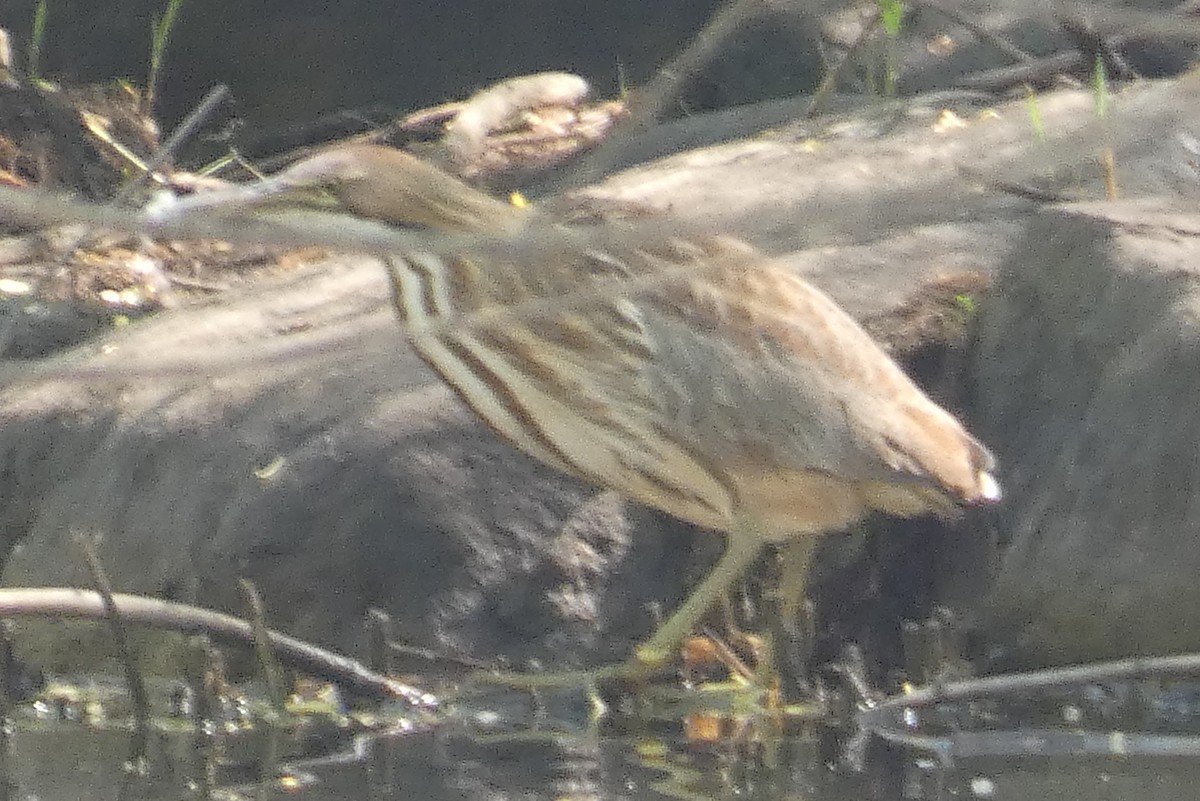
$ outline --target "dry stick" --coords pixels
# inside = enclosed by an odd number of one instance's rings
[[[721,47],[748,21],[762,13],[764,9],[762,0],[730,0],[717,12],[684,50],[666,66],[640,91],[631,104],[631,115],[615,129],[614,135],[571,170],[558,182],[558,189],[562,190],[591,182],[611,169],[620,161],[621,151],[628,140],[646,131],[654,125],[663,109],[676,97],[681,87],[718,54]]]
[[[286,713],[286,693],[283,687],[282,672],[273,648],[265,620],[265,611],[261,597],[253,583],[249,579],[240,578],[239,585],[250,608],[255,651],[267,685],[269,696],[277,714],[281,716]]]
[[[265,620],[265,611],[260,595],[250,579],[241,578],[238,583],[250,607],[255,652],[262,670],[275,715],[266,719],[266,742],[260,761],[258,798],[266,798],[266,790],[279,777],[279,765],[281,722],[286,714],[286,694],[283,687],[282,672],[272,646]]]
[[[200,102],[180,123],[146,163],[144,170],[123,186],[114,199],[118,203],[129,198],[133,191],[142,184],[170,159],[186,140],[190,138],[201,125],[208,120],[219,106],[233,96],[230,90],[225,84],[219,84],[209,90]]]
[[[1104,44],[1103,50],[1110,51],[1132,37],[1152,38],[1191,43],[1200,42],[1200,22],[1189,17],[1157,12],[1140,12],[1130,9],[1102,9],[1094,5],[1084,6],[1074,3],[1057,1],[1050,4],[1058,24],[1074,21],[1075,27],[1091,28]],[[1054,75],[1086,69],[1089,61],[1084,51],[1072,51],[1053,54],[1016,65],[977,72],[955,80],[955,86],[998,92],[1020,84],[1049,80]]]
[[[864,728],[873,729],[891,725],[886,716],[906,709],[926,707],[950,701],[976,700],[1010,693],[1055,688],[1079,684],[1134,680],[1146,678],[1200,673],[1200,653],[1170,656],[1134,658],[984,677],[935,685],[888,698],[860,713],[860,723]]]
[[[433,251],[440,254],[492,245],[531,249],[562,242],[564,237],[600,236],[603,232],[570,231],[547,221],[531,221],[518,239],[491,233],[465,233],[447,234],[429,231],[404,230],[375,221],[337,213],[312,210],[288,210],[277,213],[245,214],[236,210],[206,209],[201,213],[190,213],[185,200],[156,216],[113,205],[80,202],[36,190],[20,190],[0,186],[0,220],[26,227],[46,227],[63,224],[76,224],[175,239],[217,239],[225,242],[300,247],[316,246],[346,252],[385,257],[396,253]],[[643,223],[627,222],[619,228],[623,241],[661,241],[665,230],[687,236],[699,233],[683,224],[652,220]]]
[[[1200,43],[1200,20],[1193,16],[1167,12],[1131,8],[1109,7],[1094,3],[1087,3],[1076,0],[1052,0],[1049,4],[1053,17],[1060,22],[1065,19],[1075,21],[1093,30],[1101,37],[1151,38],[1190,44]]]
[[[193,780],[197,786],[199,798],[205,801],[211,800],[216,782],[215,769],[216,765],[214,739],[210,725],[220,712],[222,699],[216,692],[217,678],[220,674],[219,659],[209,638],[203,634],[188,638],[185,649],[184,666],[186,685],[191,688],[193,702],[190,717],[193,726],[191,755]]]
[[[881,19],[881,12],[877,5],[872,10],[870,18],[865,22],[859,35],[852,44],[836,67],[828,72],[815,92],[811,101],[802,116],[809,119],[819,112],[821,105],[833,91],[840,77],[853,58],[878,27]]]
[[[150,705],[144,681],[129,646],[128,633],[123,616],[114,601],[112,588],[96,551],[96,537],[77,531],[74,535],[75,543],[81,550],[85,558],[95,586],[102,600],[119,658],[124,667],[134,712],[135,730],[131,750],[131,763],[136,765],[145,760],[150,724]]]
[[[12,637],[13,633],[11,620],[0,620],[0,739],[0,743],[0,756],[7,750],[7,730],[8,719],[15,696],[13,684],[16,677],[16,670],[17,664],[14,654]],[[0,776],[9,775],[3,771],[0,771]]]
[[[368,609],[365,623],[368,640],[368,657],[370,665],[374,670],[381,672],[388,672],[390,668],[390,663],[387,646],[392,628],[390,615],[385,611],[375,607]]]
[[[135,189],[167,161],[184,141],[230,96],[230,90],[224,85],[216,85],[202,100],[200,104],[186,117],[162,146],[153,154],[144,171],[123,186],[114,197],[112,203],[116,206],[129,199]],[[0,324],[0,357],[7,353],[16,335],[20,314],[9,314]],[[90,235],[92,231],[88,230],[81,233],[61,249],[62,255],[54,260],[54,266],[65,265],[66,260]],[[53,276],[53,271],[48,268],[43,270],[34,285],[30,295],[35,299],[41,297]]]
[[[73,201],[47,192],[0,187],[0,220],[25,227],[46,227],[63,224],[76,224],[177,239],[218,239],[222,241],[287,246],[319,246],[351,252],[381,254],[428,249],[437,241],[458,244],[459,238],[409,232],[341,215],[306,213],[267,217],[234,217],[219,214],[189,215],[156,220],[134,210],[113,205]],[[480,240],[478,236],[462,237],[464,243]]]
[[[227,241],[244,241],[285,245],[313,245],[384,257],[411,251],[443,253],[485,247],[500,256],[517,259],[538,255],[543,248],[603,249],[617,246],[633,248],[660,243],[668,236],[690,236],[700,233],[695,225],[658,220],[575,230],[541,221],[528,224],[519,237],[491,234],[442,234],[400,230],[372,221],[323,212],[293,212],[269,217],[211,213],[168,215],[158,219],[126,214],[114,207],[76,204],[28,192],[9,192],[0,186],[0,210],[25,220],[45,216],[181,238],[217,238]],[[514,302],[493,313],[513,317],[551,315],[608,301],[614,291],[634,293],[659,287],[693,276],[698,268],[689,264],[634,277],[595,278],[558,297]],[[435,332],[442,326],[460,325],[460,320],[449,323],[431,323],[428,331]],[[70,375],[80,377],[89,373],[86,368],[71,368]],[[55,367],[55,376],[62,377],[65,372]],[[482,318],[494,312],[490,309],[480,313]]]
[[[450,666],[454,668],[472,671],[485,671],[491,668],[491,663],[462,656],[447,654],[431,649],[414,646],[390,639],[384,644],[389,658],[394,655],[420,660],[441,667]]]
[[[986,677],[937,685],[891,697],[860,712],[857,719],[859,728],[893,743],[935,752],[944,762],[968,756],[1030,754],[1031,744],[1037,745],[1037,754],[1126,752],[1180,755],[1200,754],[1200,738],[1137,733],[1123,734],[1117,743],[1110,733],[1043,731],[1015,731],[954,732],[946,735],[922,735],[899,719],[905,710],[933,706],[944,702],[974,700],[1014,693],[1092,683],[1122,681],[1200,673],[1200,653],[1175,656],[1136,658]]]
[[[490,667],[488,663],[466,657],[440,653],[432,649],[423,648],[406,644],[393,639],[394,626],[390,615],[384,610],[373,607],[367,611],[367,618],[364,624],[367,630],[369,659],[373,668],[381,672],[392,672],[392,659],[393,655],[418,659],[424,662],[441,667],[452,666],[456,668],[474,671],[486,670]],[[401,672],[406,672],[405,668],[401,668]]]
[[[890,743],[935,754],[943,767],[953,767],[954,760],[981,757],[1068,757],[1076,759],[1086,755],[1118,756],[1125,757],[1140,755],[1151,756],[1200,757],[1200,737],[1189,735],[1173,735],[1148,732],[1122,732],[1054,729],[1050,728],[1021,728],[1009,730],[953,731],[938,735],[916,734],[898,726],[887,730],[877,730],[873,733]]]
[[[12,636],[12,622],[4,619],[0,624],[0,682],[0,738],[0,795],[6,800],[15,796],[15,787],[11,782],[12,775],[10,758],[11,742],[11,726],[10,715],[15,696],[13,685],[16,674],[16,661],[14,656]]]
[[[1033,84],[1047,81],[1056,75],[1077,70],[1084,62],[1084,55],[1073,50],[1040,58],[1014,65],[979,71],[955,79],[954,86],[961,88],[997,93],[1024,84]]]
[[[210,638],[201,634],[188,638],[185,646],[184,665],[185,681],[191,689],[193,700],[192,719],[199,725],[206,721],[214,719],[218,715],[221,702],[221,695],[217,690],[218,682],[223,681],[223,673],[216,653]]]
[[[1119,199],[1119,191],[1116,176],[1116,164],[1114,150],[1110,147],[1105,147],[1102,151],[1102,160],[1104,176],[1105,194],[1107,200],[1112,201]]]
[[[436,698],[425,692],[369,670],[358,662],[278,632],[270,631],[268,637],[276,655],[286,667],[337,683],[350,694],[370,700],[403,699],[415,707],[430,708],[436,705]],[[187,605],[134,595],[117,594],[112,596],[113,604],[125,621],[190,634],[206,634],[218,640],[254,646],[253,626],[239,618]],[[102,619],[106,617],[104,602],[99,593],[71,588],[0,589],[0,617],[32,616],[58,618]]]
[[[969,30],[982,40],[992,45],[1016,62],[1034,62],[1035,57],[1013,44],[1009,39],[989,30],[982,24],[954,8],[944,5],[938,0],[909,0],[916,5],[935,11]]]

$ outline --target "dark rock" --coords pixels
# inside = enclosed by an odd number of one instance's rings
[[[1200,216],[1156,202],[1075,205],[1045,212],[1032,223],[1026,240],[1011,254],[987,309],[981,333],[977,401],[981,435],[999,451],[1007,494],[1000,527],[1012,537],[995,589],[982,612],[983,627],[1003,663],[1060,663],[1097,658],[1168,653],[1200,649],[1200,623],[1193,611],[1200,600],[1200,511],[1195,490],[1200,483],[1200,420],[1192,409],[1200,387],[1200,332],[1196,312],[1200,289]]]
[[[102,534],[101,557],[117,589],[241,611],[238,577],[251,578],[266,601],[270,622],[291,634],[355,652],[368,607],[383,607],[393,618],[401,640],[455,654],[565,665],[619,659],[653,626],[652,603],[670,610],[720,554],[721,538],[611,498],[536,463],[496,439],[410,352],[389,309],[382,268],[370,258],[344,258],[321,263],[284,279],[265,280],[240,297],[179,310],[131,326],[38,366],[14,371],[0,400],[0,459],[5,470],[4,531],[13,550],[4,574],[6,584],[91,586],[71,537],[80,530]],[[878,267],[888,250],[831,248],[797,257],[796,268],[815,276],[883,338],[907,351],[913,343],[912,309],[954,308],[952,298],[913,303],[936,277],[933,259],[914,259],[885,281]],[[50,665],[77,664],[96,652],[56,628],[21,649]],[[967,230],[900,244],[903,252],[939,246],[941,270],[956,263],[953,248],[974,249],[985,232]],[[972,259],[966,277],[987,273],[986,260]],[[962,331],[961,324],[939,332],[942,344]],[[107,641],[105,628],[92,626],[91,643]]]
[[[0,455],[7,478],[1,512],[13,554],[3,578],[10,583],[90,585],[69,543],[73,528],[105,534],[104,560],[118,588],[240,610],[237,576],[253,578],[264,596],[273,623],[293,634],[353,651],[360,620],[371,605],[390,612],[405,640],[468,655],[579,664],[626,655],[631,641],[651,628],[650,602],[671,608],[720,551],[720,540],[642,509],[595,499],[595,491],[534,463],[497,440],[410,353],[385,303],[387,289],[379,265],[367,258],[343,258],[253,286],[247,294],[165,314],[13,376],[0,400]],[[900,358],[916,356],[951,375],[934,393],[952,406],[968,400],[956,362],[928,354],[960,352],[972,312],[1035,205],[1011,194],[984,191],[963,176],[964,163],[980,178],[1041,175],[1052,153],[1070,157],[1054,164],[1088,165],[1097,128],[1088,93],[1068,92],[1041,98],[1042,118],[1061,141],[1032,145],[1024,104],[998,109],[998,117],[937,134],[931,108],[845,122],[865,136],[831,136],[814,150],[802,132],[687,153],[613,178],[578,195],[596,206],[642,205],[692,225],[743,236],[823,287]],[[1075,338],[1051,327],[1055,313],[1092,291],[1081,276],[1093,253],[1076,264],[1048,268],[1054,291],[1039,328],[1024,321],[1029,301],[989,322],[973,427],[999,448],[1013,485],[1000,530],[1012,531],[1057,454],[1055,427],[1025,427],[1044,408],[1069,417],[1093,390],[1086,354],[1116,349],[1132,328],[1105,327],[1079,310]],[[971,547],[905,549],[930,530],[916,524],[878,530],[875,562],[854,564],[855,582],[818,582],[841,592],[821,605],[846,639],[867,640],[845,610],[868,595],[879,601],[870,626],[880,631],[940,600],[935,583],[958,583],[946,593],[960,599],[979,592],[979,553]],[[1185,163],[1145,138],[1150,128],[1172,137],[1195,107],[1194,80],[1131,88],[1111,113],[1109,138],[1128,185],[1154,189],[1186,184]],[[1063,241],[1083,249],[1091,235],[1072,235],[1078,218],[1040,217],[1027,249]],[[1001,347],[1023,342],[1054,370],[1012,374],[1037,361],[1023,354],[997,362]],[[910,582],[913,555],[931,554],[940,578]],[[1148,321],[1163,311],[1163,297],[1133,294]],[[1071,191],[1097,191],[1084,170],[1055,184]],[[1047,586],[1067,583],[1050,558],[1036,564]],[[1103,343],[1080,350],[1078,337]]]
[[[92,585],[71,538],[79,530],[103,534],[100,555],[116,588],[242,612],[237,578],[251,578],[265,599],[271,622],[295,635],[353,651],[369,606],[389,610],[401,640],[464,654],[573,661],[602,633],[611,658],[653,622],[643,605],[681,590],[702,568],[679,556],[687,527],[642,509],[593,501],[596,491],[538,464],[493,437],[410,352],[389,309],[381,308],[385,287],[381,267],[363,259],[327,263],[227,305],[190,309],[120,331],[8,385],[3,401],[4,529],[11,554],[6,583]],[[87,651],[60,633],[35,652],[55,662]],[[619,575],[622,592],[599,592]],[[106,639],[102,627],[92,627],[94,642]]]
[[[35,88],[14,88],[0,83],[0,139],[12,152],[5,151],[3,167],[16,179],[54,191],[74,191],[87,198],[96,200],[111,197],[121,178],[120,170],[104,160],[94,141],[87,136],[80,118],[80,107],[72,104],[77,100],[62,93]],[[10,233],[7,224],[0,222],[0,234]]]

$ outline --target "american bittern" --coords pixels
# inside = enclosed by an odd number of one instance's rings
[[[906,517],[953,510],[957,504],[997,499],[992,456],[956,419],[925,396],[858,324],[821,292],[745,244],[727,237],[661,234],[657,239],[570,235],[545,239],[524,250],[514,245],[530,217],[397,150],[359,144],[333,149],[306,159],[251,191],[258,200],[323,191],[358,215],[449,231],[495,232],[497,241],[450,254],[408,253],[389,259],[395,305],[417,351],[495,431],[532,457],[683,519],[728,533],[728,550],[692,595],[637,651],[629,670],[664,663],[726,588],[741,575],[764,544],[798,537],[814,543],[820,534],[844,528],[875,510]]]

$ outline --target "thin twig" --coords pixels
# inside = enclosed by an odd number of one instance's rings
[[[624,146],[631,139],[653,127],[662,112],[677,96],[681,88],[718,55],[728,40],[748,22],[764,12],[763,0],[729,0],[693,39],[689,45],[632,98],[630,116],[615,128],[609,139],[564,175],[557,185],[562,190],[594,181],[619,163]]]
[[[946,702],[977,699],[1005,694],[1091,683],[1117,681],[1200,673],[1200,653],[1173,656],[1134,658],[998,675],[941,684],[890,697],[863,712],[864,724],[871,727],[881,714],[911,708],[926,707]]]
[[[880,23],[882,13],[878,7],[873,7],[870,16],[864,23],[858,36],[844,54],[842,59],[834,69],[828,71],[819,85],[803,115],[804,118],[811,118],[819,112],[821,104],[831,95],[847,66],[851,63],[854,56],[870,38]]]
[[[146,163],[144,171],[138,174],[120,189],[113,201],[118,204],[130,198],[134,191],[173,157],[183,143],[193,135],[198,128],[208,120],[220,105],[233,97],[230,90],[225,84],[218,84],[209,91],[200,102],[180,123]]]
[[[134,713],[135,733],[131,748],[131,764],[138,764],[145,760],[151,716],[149,698],[144,681],[129,644],[128,632],[123,615],[115,603],[112,588],[96,550],[96,536],[77,531],[74,536],[75,543],[84,556],[97,591],[101,597],[119,659],[124,667]]]
[[[368,641],[368,658],[370,666],[375,670],[381,672],[387,672],[390,668],[390,661],[387,647],[392,627],[391,617],[384,610],[373,607],[368,609],[365,624]]]
[[[315,677],[337,683],[347,693],[370,700],[404,699],[416,707],[426,708],[436,703],[436,699],[423,691],[371,671],[358,662],[278,632],[270,631],[268,635],[272,648],[283,665]],[[239,618],[191,606],[136,595],[114,594],[111,601],[126,622],[190,634],[206,634],[217,640],[253,646],[254,635],[251,625]],[[0,589],[0,617],[24,617],[75,618],[101,620],[106,617],[104,602],[99,593],[74,588],[22,588],[18,589]]]
[[[210,801],[216,783],[216,748],[214,730],[211,724],[221,714],[222,704],[226,697],[222,657],[213,646],[210,638],[203,634],[188,638],[185,648],[184,662],[185,682],[191,691],[192,707],[189,711],[192,724],[191,757],[192,780],[196,786],[196,796],[202,801]]]
[[[1018,64],[974,72],[955,79],[953,83],[955,87],[998,93],[1023,84],[1042,84],[1061,74],[1075,72],[1081,68],[1085,60],[1083,54],[1073,49]]]
[[[949,767],[955,760],[982,757],[1079,757],[1088,755],[1120,756],[1125,757],[1134,755],[1192,757],[1200,756],[1200,737],[1142,732],[1081,731],[1035,728],[1021,728],[1010,730],[956,731],[938,735],[920,735],[899,726],[871,732],[886,741],[912,749],[934,753],[943,765]]]
[[[266,717],[265,723],[267,727],[265,746],[262,753],[259,774],[259,786],[265,790],[279,777],[278,768],[282,730],[279,723],[286,715],[286,692],[283,686],[282,671],[274,651],[266,624],[265,611],[260,594],[250,579],[242,578],[238,582],[250,608],[255,651],[276,717]],[[260,793],[259,797],[266,798],[265,793]]]
[[[1071,753],[1109,754],[1120,753],[1191,755],[1200,754],[1200,738],[1149,733],[1074,732],[1024,729],[1017,730],[959,731],[942,734],[921,734],[902,719],[904,711],[951,702],[969,701],[1068,686],[1200,674],[1200,653],[1175,656],[1136,658],[999,675],[936,685],[892,697],[862,709],[856,721],[862,730],[903,746],[934,752],[947,765],[955,758],[988,755],[1051,755]]]
[[[0,624],[0,683],[2,687],[0,694],[0,794],[6,800],[14,796],[15,787],[10,785],[11,769],[10,753],[11,747],[11,722],[10,717],[13,703],[17,695],[14,691],[17,665],[13,649],[11,621],[3,620]]]
[[[261,597],[253,583],[249,579],[243,578],[238,582],[249,607],[254,640],[255,652],[267,686],[269,696],[277,714],[282,717],[286,712],[287,695],[283,685],[282,673],[278,659],[275,655],[266,623],[265,612]]]
[[[191,112],[145,165],[145,169],[120,189],[112,200],[113,207],[118,206],[130,199],[136,189],[170,159],[183,141],[212,114],[216,107],[230,96],[230,90],[224,85],[219,85],[208,93],[198,106]],[[64,266],[72,253],[81,246],[94,233],[89,227],[60,248],[60,256],[42,269],[31,293],[33,298],[41,298],[54,276],[56,266]],[[10,314],[0,324],[0,357],[7,353],[15,338],[21,314]],[[20,219],[12,221],[20,223]]]
[[[915,5],[929,9],[946,17],[956,23],[966,28],[982,40],[990,44],[1016,62],[1030,62],[1034,60],[1033,56],[1020,48],[1007,38],[990,30],[980,23],[957,9],[943,4],[940,0],[911,0]]]

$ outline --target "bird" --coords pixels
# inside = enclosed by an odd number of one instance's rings
[[[386,258],[395,309],[416,351],[496,434],[543,463],[688,522],[726,533],[725,553],[688,597],[619,668],[631,676],[669,664],[683,641],[768,544],[796,541],[812,544],[876,511],[900,517],[951,516],[962,507],[1000,499],[993,455],[961,422],[927,396],[855,320],[819,289],[738,238],[705,232],[643,231],[605,223],[585,230],[565,224],[549,225],[552,235],[534,235],[537,213],[489,196],[404,151],[377,145],[351,143],[316,153],[249,189],[255,203],[331,199],[350,213],[394,225],[487,235],[458,250],[399,253]]]

